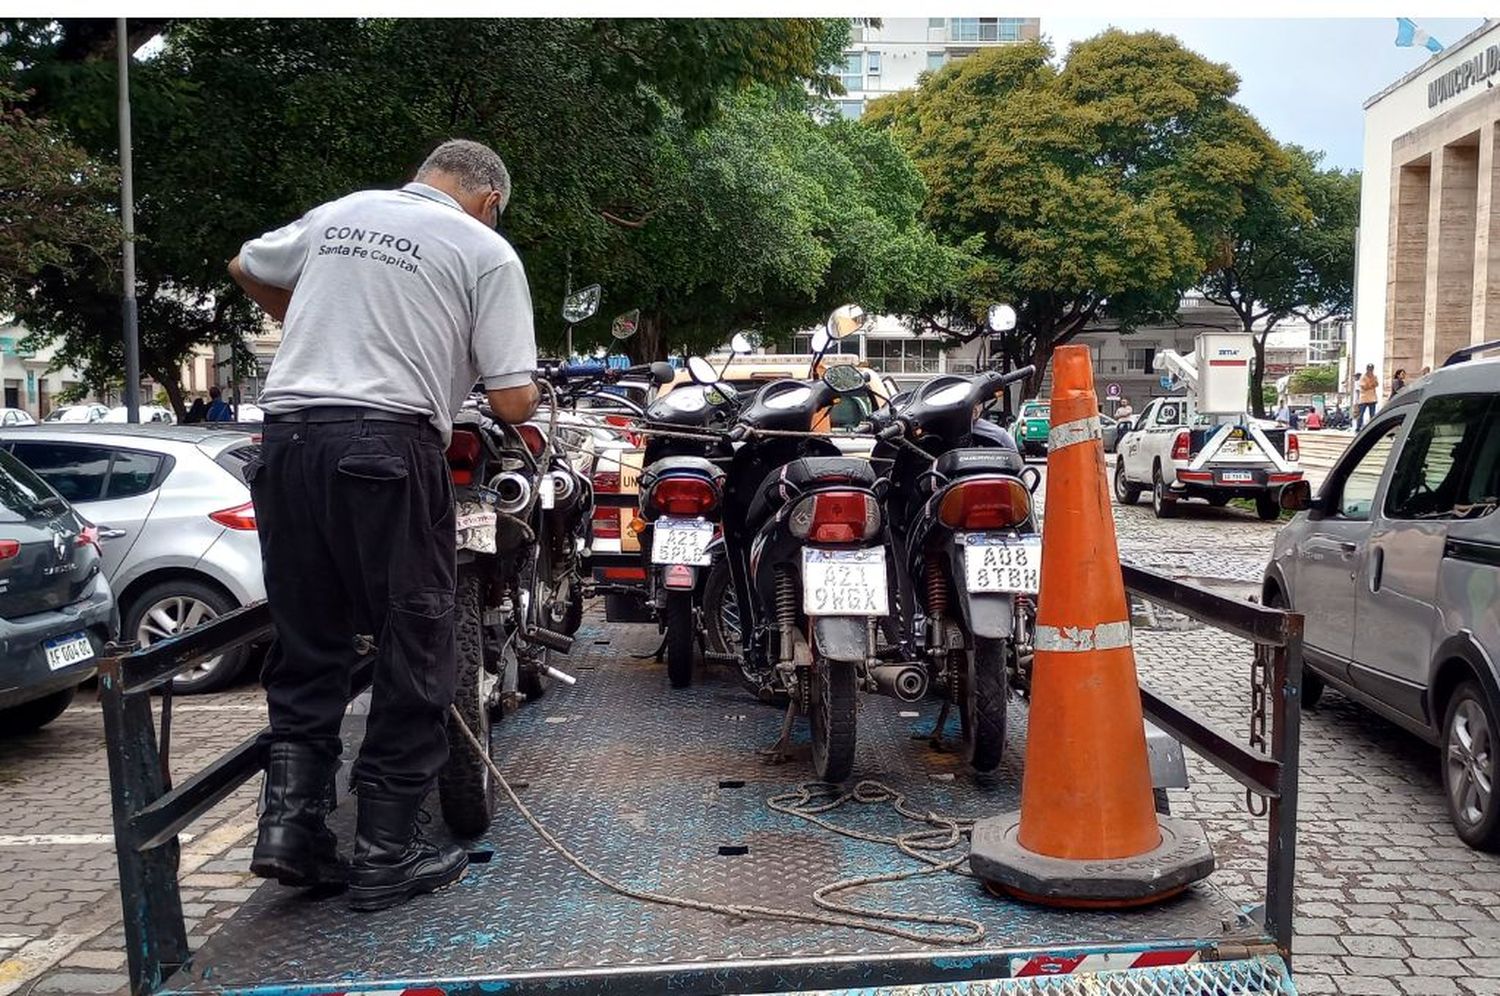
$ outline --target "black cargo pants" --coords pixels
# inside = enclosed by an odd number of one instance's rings
[[[454,695],[456,669],[454,500],[444,449],[438,432],[422,417],[401,421],[349,418],[364,409],[311,409],[265,423],[261,456],[247,467],[256,513],[269,606],[277,632],[261,677],[268,697],[271,740],[307,742],[336,756],[341,748],[340,725],[350,693],[351,672],[359,658],[356,634],[370,635],[378,648],[366,735],[351,778],[388,794],[424,794],[447,758],[446,711]]]

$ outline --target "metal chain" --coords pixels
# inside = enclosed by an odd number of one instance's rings
[[[455,706],[450,706],[450,716],[517,810],[545,842],[584,875],[617,894],[642,902],[702,911],[740,919],[767,919],[857,929],[930,945],[968,946],[982,942],[987,931],[977,919],[942,914],[868,909],[832,901],[829,895],[870,884],[891,882],[945,872],[964,874],[956,870],[968,855],[939,860],[932,854],[957,846],[972,827],[974,821],[915,811],[906,805],[903,795],[876,781],[859,782],[853,790],[839,794],[838,787],[815,782],[767,800],[771,809],[802,818],[846,837],[891,845],[927,865],[920,869],[844,879],[821,886],[813,892],[814,903],[828,912],[809,912],[751,905],[722,903],[661,893],[626,885],[593,868],[561,843],[522,802],[485,749],[478,741]],[[932,828],[890,838],[841,827],[824,820],[821,816],[851,800],[867,804],[888,803],[902,816]],[[942,927],[962,928],[962,932],[913,929],[891,925],[891,921]]]
[[[1249,730],[1249,741],[1251,748],[1259,751],[1263,754],[1267,753],[1268,743],[1266,734],[1267,718],[1267,706],[1270,693],[1271,668],[1268,658],[1269,648],[1258,644],[1254,647],[1254,655],[1251,667],[1250,695],[1251,703]],[[1257,818],[1267,815],[1268,800],[1247,788],[1246,801],[1248,813]]]

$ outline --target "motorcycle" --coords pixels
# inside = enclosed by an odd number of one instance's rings
[[[880,483],[868,459],[843,457],[828,437],[811,433],[817,415],[841,399],[868,391],[863,373],[851,365],[833,365],[820,380],[781,380],[763,386],[741,409],[728,438],[740,444],[731,458],[723,518],[727,564],[736,592],[746,673],[763,686],[784,688],[789,700],[783,742],[797,713],[809,717],[817,778],[834,782],[845,780],[852,770],[856,740],[857,693],[875,666],[876,624],[890,610]],[[850,306],[831,315],[819,354],[831,341],[858,328],[863,314]]]
[[[1031,375],[1031,366],[1007,374],[939,375],[918,388],[899,406],[875,412],[869,423],[878,439],[871,461],[890,470],[886,506],[899,589],[902,664],[876,669],[877,691],[911,703],[935,692],[944,704],[934,735],[940,733],[951,706],[958,707],[966,758],[975,771],[986,772],[998,767],[1003,753],[1009,687],[1022,681],[1039,584],[1041,543],[1030,501],[1041,476],[1027,465],[1008,432],[979,415],[1009,384]]]
[[[648,427],[666,431],[648,435],[639,487],[642,551],[646,558],[647,598],[665,635],[663,649],[671,688],[690,687],[699,638],[705,576],[714,559],[713,551],[724,494],[725,470],[731,451],[719,431],[733,419],[738,394],[730,384],[718,382],[718,372],[704,359],[694,356],[687,361],[694,383],[680,387],[650,405],[646,412]],[[750,349],[743,337],[736,334],[730,355]]]

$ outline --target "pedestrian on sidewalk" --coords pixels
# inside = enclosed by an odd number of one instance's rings
[[[1378,400],[1378,393],[1380,382],[1374,371],[1374,363],[1366,365],[1365,371],[1358,383],[1358,408],[1356,424],[1356,429],[1362,428],[1369,418],[1373,417]]]
[[[210,401],[203,419],[208,422],[228,422],[233,421],[233,413],[230,405],[223,400],[221,389],[217,386],[211,386],[209,391]]]
[[[1390,396],[1393,397],[1406,387],[1405,371],[1404,368],[1397,368],[1393,374],[1390,391]]]
[[[463,848],[428,843],[417,830],[419,807],[447,758],[446,719],[456,680],[454,497],[445,456],[454,414],[480,379],[496,417],[517,424],[535,412],[536,349],[530,294],[521,261],[496,228],[510,196],[510,176],[499,155],[479,143],[454,139],[435,148],[409,184],[397,190],[364,190],[314,208],[299,220],[245,243],[229,270],[253,300],[285,327],[259,402],[265,412],[262,453],[245,467],[256,510],[268,599],[277,634],[263,671],[270,716],[265,802],[250,869],[288,885],[331,889],[346,884],[355,910],[382,909],[457,881],[468,862]],[[325,820],[335,805],[334,785],[352,669],[372,643],[375,656],[372,698],[364,742],[351,772],[358,813],[352,867],[344,862]]]

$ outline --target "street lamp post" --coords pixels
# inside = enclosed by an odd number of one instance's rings
[[[125,362],[124,399],[129,423],[138,423],[140,419],[138,392],[140,378],[138,340],[138,320],[135,284],[132,153],[129,90],[129,52],[126,18],[117,18],[118,113],[121,181],[121,214],[123,231],[122,308]]]

